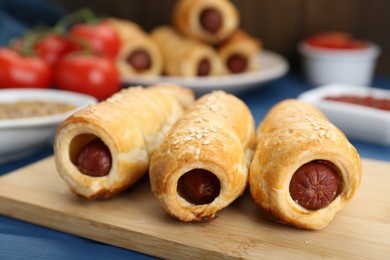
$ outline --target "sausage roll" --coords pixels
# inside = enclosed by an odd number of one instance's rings
[[[158,146],[167,132],[173,124],[193,102],[194,98],[192,91],[175,85],[161,84],[150,88],[135,87],[124,89],[102,102],[90,105],[72,115],[61,123],[57,131],[54,144],[55,161],[58,172],[73,192],[82,197],[89,199],[104,199],[109,198],[124,190],[141,178],[147,172],[151,155]]]
[[[238,28],[240,18],[239,13],[235,6],[228,0],[179,0],[174,7],[172,15],[172,21],[175,27],[182,33],[189,37],[197,39],[210,44],[216,44],[228,38],[232,32]]]
[[[136,24],[130,21],[111,18],[106,21],[117,30],[120,36],[121,42],[121,47],[116,62],[118,68],[123,78],[127,78],[131,79],[134,75],[141,76],[156,76],[162,74],[162,58],[158,48],[147,33],[140,27]]]
[[[227,206],[242,194],[247,184],[249,167],[255,143],[255,134],[254,121],[251,113],[245,104],[234,96],[221,91],[217,91],[203,96],[179,119],[166,136],[160,146],[152,156],[149,174],[152,191],[168,214],[182,221],[188,222],[193,221],[199,221],[215,217],[217,212]]]
[[[289,99],[274,106],[268,113],[258,129],[257,145],[254,157],[251,164],[249,181],[251,194],[255,203],[273,219],[277,221],[301,228],[314,230],[324,228],[354,195],[361,181],[362,170],[360,158],[358,152],[349,142],[344,134],[331,123],[327,119],[319,110],[310,104],[299,100]]]
[[[221,71],[221,65],[220,60],[216,52],[212,47],[182,35],[172,28],[167,26],[157,27],[151,34],[152,38],[159,47],[164,61],[164,72],[170,76],[184,76],[189,77],[218,75]]]
[[[234,74],[253,71],[257,70],[259,67],[259,55],[261,48],[261,41],[251,36],[245,32],[241,30],[236,30],[229,38],[219,45],[217,47],[217,52],[221,59],[223,67],[224,74]]]

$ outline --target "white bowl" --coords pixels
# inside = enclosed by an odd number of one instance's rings
[[[0,103],[11,102],[15,102],[21,100],[32,100],[57,101],[71,104],[75,106],[75,109],[64,113],[48,116],[44,116],[32,118],[8,119],[0,119],[0,163],[4,163],[14,161],[30,155],[40,149],[47,146],[51,143],[58,125],[67,117],[76,111],[92,102],[96,102],[95,98],[90,96],[73,92],[50,89],[0,89]]]
[[[336,83],[341,83],[361,85],[371,85],[377,58],[380,53],[380,49],[376,44],[368,42],[368,46],[366,48],[358,49],[333,49],[317,47],[301,42],[298,47],[303,59],[303,68],[305,76],[309,83],[315,87],[327,84]]]
[[[321,110],[328,118],[328,119],[347,135],[347,137],[387,146],[390,146],[390,111],[387,111],[360,105],[328,100],[323,100],[327,96],[350,95],[362,97],[371,96],[375,98],[390,99],[390,91],[388,90],[363,86],[343,84],[328,84],[308,91],[301,94],[298,98],[313,104]]]

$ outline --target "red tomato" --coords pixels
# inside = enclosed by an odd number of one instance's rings
[[[45,60],[51,65],[55,65],[59,60],[62,57],[75,49],[74,45],[70,41],[64,37],[60,35],[54,34],[49,34],[34,45],[34,49],[38,54],[41,57]]]
[[[0,88],[48,88],[51,82],[51,69],[49,64],[41,58],[37,56],[22,56],[17,52],[9,48],[0,48]]]
[[[55,84],[60,89],[83,93],[93,96],[100,100],[106,99],[119,90],[121,85],[119,73],[113,60],[103,56],[89,55],[85,54],[73,53],[66,56],[59,61],[55,69]]]
[[[327,32],[325,33],[320,33],[309,37],[306,41],[307,44],[318,47],[336,49],[359,49],[367,47],[367,45],[365,42],[353,39],[352,36],[347,33],[341,32]]]
[[[116,30],[107,23],[103,22],[95,25],[87,24],[78,24],[72,27],[69,32],[69,36],[77,41],[78,40],[85,40],[89,43],[90,47],[93,51],[97,53],[106,55],[111,58],[115,58],[119,52],[120,46],[120,39],[118,34]]]

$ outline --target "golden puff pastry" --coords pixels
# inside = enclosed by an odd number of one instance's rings
[[[195,40],[191,39],[180,34],[174,29],[171,27],[165,26],[161,26],[152,31],[151,34],[153,41],[159,46],[164,62],[164,72],[170,76],[183,76],[188,77],[217,75],[221,73],[221,62],[216,52],[212,47]]]
[[[257,145],[254,157],[251,164],[249,181],[252,198],[259,207],[269,214],[271,218],[277,221],[304,229],[318,230],[324,228],[354,195],[361,181],[362,170],[360,158],[358,152],[349,142],[343,133],[331,123],[327,119],[317,108],[308,103],[293,99],[287,99],[274,106],[268,113],[258,129]]]
[[[251,36],[247,33],[242,30],[237,30],[226,40],[224,42],[217,46],[217,52],[222,62],[224,74],[234,74],[253,71],[258,70],[260,66],[259,59],[259,54],[261,50],[262,46],[261,41]]]
[[[188,222],[193,221],[199,221],[215,217],[217,212],[226,207],[242,194],[247,185],[249,168],[255,143],[255,130],[253,117],[247,106],[240,100],[234,96],[221,91],[217,91],[203,96],[183,115],[172,128],[152,157],[149,172],[151,187],[152,191],[168,214],[182,221]]]
[[[151,39],[149,34],[136,24],[130,21],[113,18],[108,18],[107,22],[116,29],[120,36],[121,42],[121,47],[116,62],[118,68],[122,77],[130,80],[135,76],[156,76],[162,74],[162,58],[159,49]]]
[[[210,44],[217,44],[229,37],[238,27],[240,18],[239,13],[235,6],[228,0],[179,0],[174,7],[172,15],[172,21],[175,27],[183,34],[189,37],[197,39]]]
[[[183,113],[185,108],[190,106],[194,100],[193,91],[171,84],[162,84],[147,88],[133,87],[122,90],[106,100],[89,106],[75,113],[61,123],[57,131],[54,144],[55,161],[58,172],[72,191],[82,197],[89,199],[107,199],[124,190],[141,178],[148,170],[151,155],[161,142],[163,138],[170,128]]]

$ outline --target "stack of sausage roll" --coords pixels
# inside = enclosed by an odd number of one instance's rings
[[[185,77],[209,76],[244,73],[259,69],[259,54],[262,48],[261,41],[245,32],[239,27],[240,19],[239,12],[230,0],[179,0],[175,3],[172,13],[172,24],[158,27],[148,33],[132,21],[114,18],[105,19],[118,33],[122,44],[116,59],[116,63],[122,78],[130,80],[135,77],[150,77],[163,75]]]
[[[359,155],[341,131],[328,121],[322,113],[312,105],[293,99],[285,100],[275,105],[268,113],[258,128],[256,136],[254,120],[248,107],[239,98],[221,91],[209,92],[195,101],[192,91],[176,85],[166,83],[148,87],[130,87],[97,104],[92,104],[70,116],[59,126],[54,143],[55,161],[59,174],[74,193],[88,199],[107,199],[127,189],[148,172],[151,190],[165,211],[173,217],[186,222],[211,219],[240,196],[248,186],[254,202],[273,220],[305,229],[323,229],[354,195],[360,183],[362,171]]]
[[[259,65],[258,55],[261,48],[261,44],[259,40],[251,36],[238,27],[240,19],[239,13],[233,4],[228,0],[178,0],[174,7],[172,15],[172,26],[164,26],[156,28],[151,34],[154,41],[160,49],[163,59],[163,63],[164,73],[170,76],[208,76],[226,74],[233,74],[247,72],[258,69]]]

